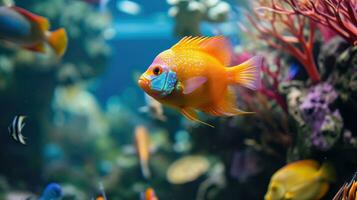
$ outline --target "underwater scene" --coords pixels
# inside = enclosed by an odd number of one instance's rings
[[[357,0],[0,0],[0,200],[357,200],[357,116],[357,49]]]

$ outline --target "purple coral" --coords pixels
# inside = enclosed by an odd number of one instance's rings
[[[310,89],[302,104],[298,107],[301,113],[303,118],[307,125],[311,130],[311,142],[314,147],[320,150],[326,150],[332,147],[332,146],[338,137],[341,131],[342,127],[342,120],[340,114],[338,110],[332,110],[330,107],[333,102],[337,99],[337,93],[331,85],[327,83],[322,83],[315,86]]]

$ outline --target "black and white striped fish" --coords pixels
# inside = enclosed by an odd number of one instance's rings
[[[8,128],[8,130],[10,134],[14,140],[20,142],[20,143],[25,145],[26,143],[25,139],[26,139],[22,134],[22,130],[25,125],[24,120],[27,117],[22,115],[16,115],[12,123]]]

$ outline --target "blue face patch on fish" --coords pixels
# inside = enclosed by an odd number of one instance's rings
[[[164,97],[172,93],[172,92],[175,88],[175,86],[177,82],[177,77],[176,73],[170,70],[162,72],[160,75],[159,75],[151,79],[150,89],[159,93],[161,97]]]

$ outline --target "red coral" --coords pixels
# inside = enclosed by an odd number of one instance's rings
[[[286,2],[292,7],[294,13],[300,14],[309,18],[313,20],[330,28],[340,35],[352,44],[357,46],[357,0],[305,0],[304,3],[299,3],[295,0],[283,0]]]
[[[279,76],[281,72],[281,68],[282,64],[280,59],[279,58],[275,58],[275,64],[277,68],[276,72],[272,71],[265,63],[262,67],[262,70],[263,74],[267,76],[267,80],[264,80],[269,83],[262,84],[261,88],[258,90],[269,99],[273,99],[287,114],[288,109],[287,108],[287,104],[285,99],[279,92],[279,86],[282,81],[279,77]]]
[[[277,3],[273,0],[267,5],[260,0],[257,8],[253,10],[253,14],[255,17],[247,15],[248,19],[256,30],[258,30],[257,37],[265,41],[270,46],[281,50],[288,53],[294,57],[303,65],[311,80],[315,83],[320,82],[320,76],[315,63],[313,55],[313,47],[316,25],[312,20],[301,15],[296,14],[287,9],[286,6],[281,3]],[[269,16],[258,13],[261,11],[268,12]],[[304,31],[307,26],[308,34],[306,37]],[[280,11],[282,12],[275,12]]]

